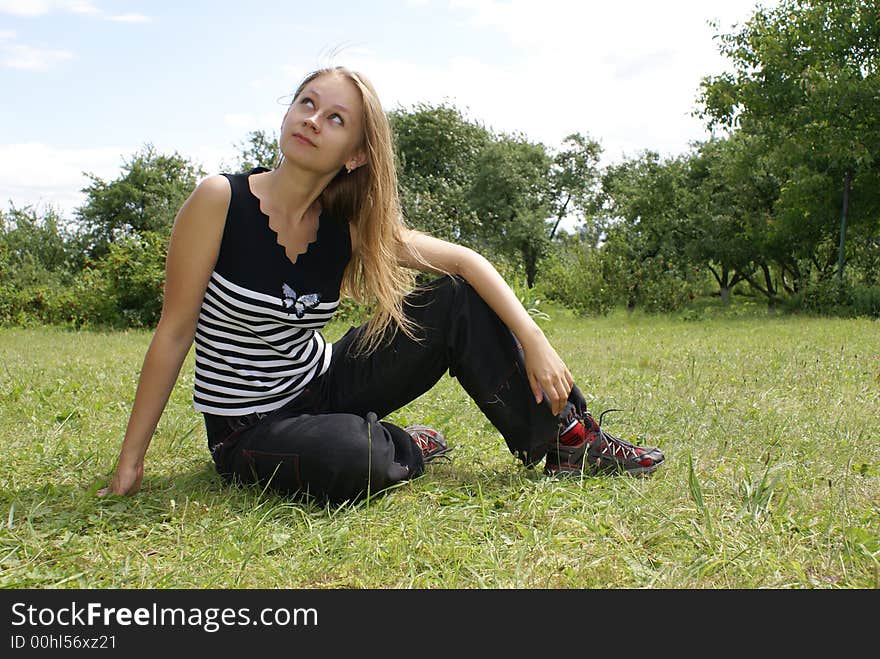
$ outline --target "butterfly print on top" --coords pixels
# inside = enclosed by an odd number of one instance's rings
[[[287,284],[283,282],[281,299],[282,301],[282,308],[289,312],[293,311],[298,319],[302,319],[306,311],[314,308],[320,303],[321,299],[320,293],[305,294],[297,297],[297,293]]]

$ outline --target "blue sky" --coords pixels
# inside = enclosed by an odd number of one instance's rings
[[[569,133],[582,132],[603,144],[605,164],[651,149],[666,155],[684,152],[690,141],[707,137],[702,123],[692,115],[701,77],[730,68],[718,52],[708,20],[717,20],[723,33],[748,19],[758,4],[751,0],[624,0],[593,2],[494,0],[343,0],[335,2],[192,0],[0,0],[0,206],[52,205],[69,217],[80,202],[88,171],[110,180],[118,175],[122,161],[149,142],[162,152],[187,155],[213,174],[235,159],[236,147],[252,129],[275,130],[280,124],[286,100],[304,74],[328,62],[360,69],[373,81],[387,110],[422,103],[453,103],[470,117],[498,130],[522,133],[553,148]]]

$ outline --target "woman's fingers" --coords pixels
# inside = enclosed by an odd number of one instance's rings
[[[560,414],[564,409],[568,396],[568,392],[564,380],[557,385],[556,405],[555,405],[554,414]]]
[[[564,407],[568,396],[568,390],[565,382],[563,378],[554,376],[548,376],[545,380],[543,388],[549,398],[548,402],[554,414],[559,414]]]
[[[551,353],[540,356],[533,365],[527,356],[527,370],[530,387],[537,403],[541,402],[546,397],[553,413],[559,415],[564,409],[574,385],[574,380],[570,371],[551,347]]]
[[[541,384],[536,376],[529,371],[528,377],[531,389],[534,397],[536,401],[539,405],[543,399],[543,389]]]

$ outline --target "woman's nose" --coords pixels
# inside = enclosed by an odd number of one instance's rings
[[[312,128],[316,132],[320,130],[320,125],[319,120],[317,113],[313,115],[307,116],[304,120],[304,124]]]

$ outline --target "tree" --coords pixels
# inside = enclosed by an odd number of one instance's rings
[[[543,145],[531,142],[521,136],[499,136],[483,149],[477,161],[477,173],[469,193],[470,205],[480,217],[483,237],[487,244],[502,254],[520,259],[525,271],[528,288],[534,285],[539,261],[547,251],[552,227],[548,221],[553,199],[549,176],[551,159]]]
[[[76,263],[78,259],[76,235],[67,228],[56,210],[50,207],[41,213],[31,206],[17,208],[12,203],[6,212],[0,212],[0,249],[3,255],[5,280],[20,289],[42,285],[62,285],[68,283],[77,267]]]
[[[758,9],[739,31],[720,36],[721,52],[732,60],[736,72],[703,78],[701,95],[702,115],[712,127],[738,128],[752,134],[765,136],[776,152],[798,174],[800,189],[816,189],[812,173],[825,177],[835,189],[839,213],[837,279],[842,282],[848,224],[877,218],[868,208],[854,216],[852,210],[862,202],[853,197],[854,181],[868,177],[877,184],[880,147],[880,114],[877,109],[880,96],[880,14],[877,0],[784,0],[774,10]],[[821,211],[825,225],[831,223],[827,202]]]
[[[479,155],[492,139],[488,130],[480,124],[468,120],[454,106],[418,104],[411,109],[397,109],[388,114],[394,137],[403,210],[410,225],[444,239],[476,247],[480,239],[480,221],[469,202],[468,195],[477,172]]]
[[[763,286],[753,276],[754,271],[766,264],[771,252],[768,237],[773,231],[773,208],[779,196],[779,181],[773,165],[764,155],[764,147],[761,141],[743,133],[737,133],[726,139],[715,139],[694,145],[694,150],[685,161],[684,205],[689,227],[686,250],[691,260],[705,266],[716,280],[722,300],[729,301],[732,288],[743,280],[770,297],[776,295],[772,279]],[[782,266],[790,261],[786,255],[777,252],[774,256]]]
[[[650,310],[671,310],[679,306],[689,293],[690,282],[694,274],[694,264],[688,259],[687,246],[692,237],[692,228],[688,219],[685,192],[685,159],[680,157],[661,160],[656,152],[646,151],[638,156],[606,168],[602,178],[602,227],[607,239],[602,248],[610,262],[616,263],[617,277],[622,279],[621,286],[626,289],[627,307],[631,310],[640,303]]]
[[[126,236],[151,232],[167,236],[178,211],[205,172],[186,158],[176,153],[169,155],[159,154],[151,144],[147,144],[124,163],[119,178],[108,182],[90,173],[85,174],[92,181],[83,191],[86,195],[85,203],[74,212],[86,236],[88,252],[93,259],[107,254],[109,245]]]
[[[579,133],[575,133],[566,137],[553,159],[551,168],[552,210],[555,220],[550,232],[550,240],[554,239],[561,221],[572,214],[582,223],[589,214],[596,210],[597,192],[601,177],[598,164],[602,149],[599,143]],[[594,240],[598,240],[597,232],[593,230]]]
[[[237,172],[247,172],[256,167],[263,167],[269,169],[276,167],[281,158],[278,135],[273,132],[268,134],[262,130],[257,130],[249,133],[243,142],[237,145],[240,151],[239,159],[235,167]]]

